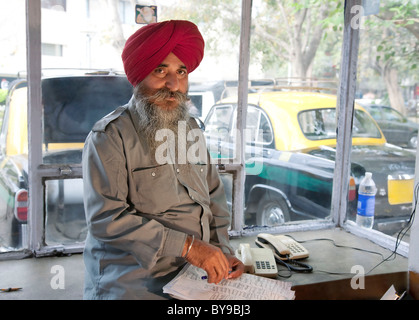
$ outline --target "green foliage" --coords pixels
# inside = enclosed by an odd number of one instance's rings
[[[417,16],[418,8],[405,1],[394,1],[381,8],[380,13],[376,16],[368,17],[365,23],[365,29],[362,36],[364,37],[369,45],[376,44],[375,57],[375,63],[382,65],[392,65],[401,72],[410,73],[417,68],[417,61],[419,61],[419,55],[417,39],[406,27],[415,23],[413,17]]]
[[[5,101],[7,96],[8,90],[2,89],[0,89],[0,104],[3,104]]]
[[[241,0],[194,0],[192,1],[178,1],[168,7],[162,7],[162,11],[170,14],[169,18],[163,15],[163,18],[178,19],[186,19],[196,23],[202,32],[206,41],[206,48],[209,52],[216,53],[220,50],[225,50],[225,42],[227,38],[229,49],[231,50],[235,48],[239,45],[241,14]]]
[[[321,39],[312,67],[314,76],[322,76],[327,69],[334,68],[334,72],[339,69],[342,43],[344,18],[343,14],[344,0],[253,0],[251,39],[251,62],[260,65],[265,72],[274,74],[286,70],[288,66],[296,57],[296,46],[300,45],[302,54],[308,53],[303,44],[310,44],[310,40],[315,36],[314,32],[320,29]],[[365,18],[365,29],[361,33],[361,39],[367,39],[366,45],[375,46],[376,50],[363,48],[361,42],[359,61],[361,66],[369,66],[363,61],[370,61],[371,54],[376,63],[392,63],[405,72],[412,74],[417,69],[418,53],[418,46],[410,29],[406,29],[418,23],[419,7],[416,0],[382,0],[379,16],[369,16]],[[207,52],[216,56],[220,52],[238,54],[241,20],[241,0],[206,0],[180,1],[173,1],[170,7],[162,7],[163,18],[173,18],[187,19],[196,23],[204,34]]]

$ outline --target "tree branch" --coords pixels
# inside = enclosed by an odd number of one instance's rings
[[[278,46],[287,51],[288,55],[291,54],[291,48],[290,44],[281,39],[274,34],[267,32],[265,28],[258,23],[254,21],[254,33],[261,37],[262,39],[266,39],[271,42],[274,43],[278,44]]]
[[[309,29],[307,32],[311,34],[311,38],[309,43],[307,47],[303,47],[302,53],[303,57],[303,61],[306,67],[308,67],[311,63],[320,44],[323,32],[323,28],[321,24],[319,22],[314,28],[312,33]],[[320,20],[322,20],[326,18],[328,14],[328,10],[327,5],[323,4],[322,4],[320,8]]]
[[[282,1],[278,1],[278,5],[280,9],[280,13],[283,20],[284,20],[284,24],[286,28],[285,28],[288,35],[292,42],[292,45],[295,46],[295,40],[292,33],[292,30],[288,22],[287,15],[285,11],[284,7],[282,3]]]
[[[415,13],[412,17],[401,19],[394,19],[395,13],[391,11],[387,10],[386,10],[376,15],[376,17],[382,20],[389,21],[391,21],[396,25],[402,26],[410,32],[419,40],[419,18]],[[413,21],[413,24],[406,24],[411,21]]]
[[[308,9],[306,8],[302,9],[297,16],[297,18],[295,24],[294,23],[295,29],[295,37],[298,38],[300,37],[302,28],[307,14]]]

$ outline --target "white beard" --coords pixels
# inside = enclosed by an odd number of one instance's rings
[[[179,129],[186,124],[186,131],[190,131],[189,120],[189,109],[187,105],[188,98],[186,94],[176,93],[171,93],[165,90],[157,92],[152,98],[144,96],[141,92],[141,87],[137,86],[134,90],[134,94],[136,107],[136,112],[138,113],[140,133],[141,131],[146,138],[151,153],[157,158],[157,151],[159,146],[165,143],[169,146],[168,150],[173,156],[177,154],[182,154],[187,150],[176,150],[176,145],[179,148],[187,148],[187,141],[184,143],[178,143]],[[171,110],[166,110],[149,101],[153,99],[162,99],[169,94],[174,94],[180,104],[177,107]],[[185,135],[181,133],[180,137],[185,137]],[[174,141],[167,141],[170,139],[174,139]],[[172,150],[173,146],[175,146],[175,150]],[[166,142],[164,139],[166,136]]]

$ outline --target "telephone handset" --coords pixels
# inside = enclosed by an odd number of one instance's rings
[[[280,260],[294,260],[308,258],[309,254],[308,250],[301,245],[301,244],[289,237],[284,235],[273,235],[265,233],[260,233],[255,241],[255,242],[258,247],[265,248],[270,248],[273,252],[276,258]]]
[[[264,248],[251,248],[249,244],[245,243],[241,243],[236,251],[236,257],[242,261],[245,267],[245,272],[250,273],[261,276],[275,278],[278,272],[275,259],[272,250]]]

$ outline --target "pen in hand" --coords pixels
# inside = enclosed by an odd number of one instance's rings
[[[201,279],[201,280],[205,280],[209,278],[205,275],[206,276],[202,276]],[[230,275],[232,271],[229,271],[229,273]]]

